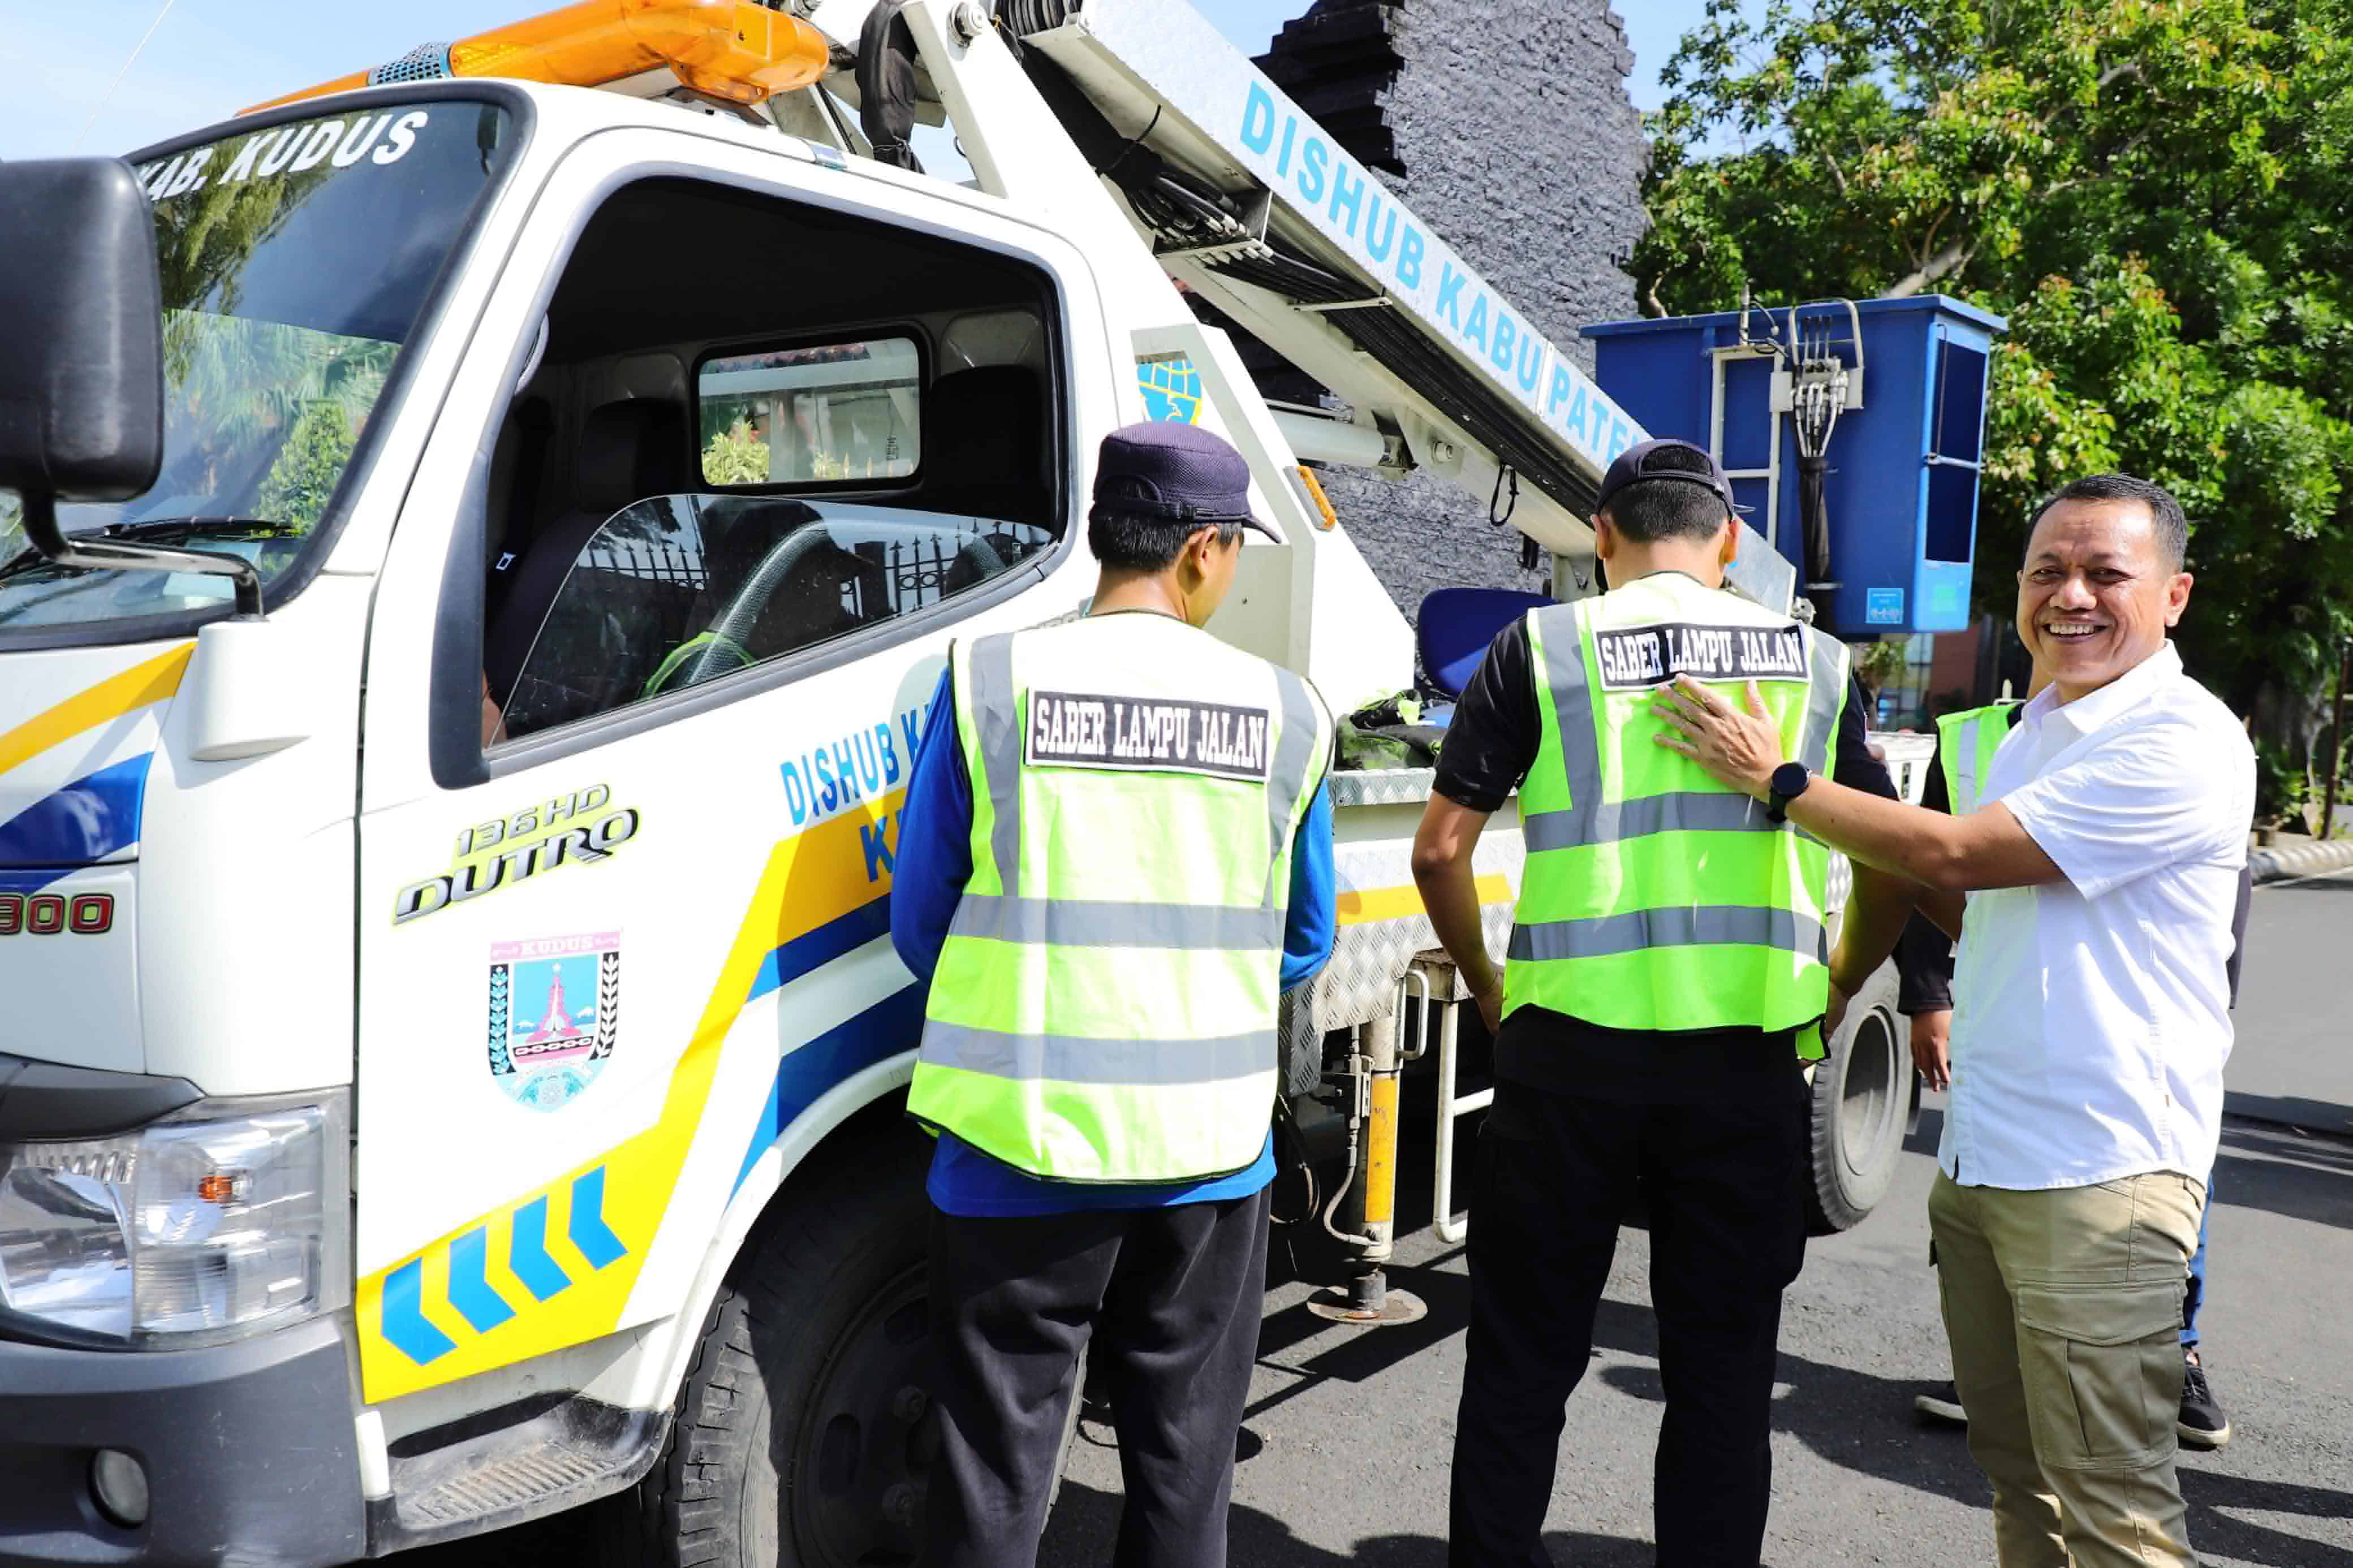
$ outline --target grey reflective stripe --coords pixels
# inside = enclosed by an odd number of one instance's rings
[[[1111,1040],[1053,1035],[1018,1035],[933,1020],[925,1024],[919,1056],[920,1062],[1017,1081],[1050,1081],[1120,1086],[1157,1086],[1221,1082],[1275,1073],[1277,1065],[1277,1034],[1272,1028],[1235,1036],[1201,1039]]]
[[[1978,786],[1977,762],[1980,742],[1978,729],[1986,721],[1986,715],[1978,713],[1960,726],[1954,736],[1958,745],[1956,765],[1957,788],[1950,792],[1954,797],[1947,804],[1954,816],[1967,816],[1975,813]]]
[[[972,712],[959,717],[978,724],[977,747],[987,776],[986,782],[992,810],[991,851],[1001,887],[1009,894],[1018,891],[1021,838],[1019,776],[1021,751],[1020,721],[1012,674],[1012,633],[984,637],[974,643],[967,659]]]
[[[1520,962],[1584,959],[1662,948],[1734,943],[1767,947],[1827,960],[1824,927],[1810,917],[1786,910],[1742,906],[1678,906],[1602,916],[1515,925],[1509,942],[1508,959]]]
[[[1811,773],[1821,774],[1831,771],[1831,752],[1841,700],[1845,693],[1841,648],[1835,640],[1810,629],[1805,633],[1810,650],[1810,687],[1799,760]]]
[[[1313,749],[1318,731],[1318,707],[1304,680],[1287,669],[1272,667],[1282,701],[1282,730],[1267,788],[1269,821],[1269,867],[1261,906],[1271,910],[1276,901],[1275,872],[1290,837],[1292,817],[1314,765]]]
[[[1667,831],[1733,831],[1768,828],[1763,806],[1744,795],[1726,793],[1674,792],[1622,802],[1600,803],[1588,812],[1574,808],[1524,816],[1521,824],[1525,847],[1532,851],[1574,847],[1581,845],[1616,842]]]
[[[1537,610],[1530,613],[1543,621],[1544,676],[1555,707],[1556,722],[1571,804],[1567,815],[1583,818],[1599,804],[1603,795],[1592,700],[1584,652],[1583,605],[1590,601],[1577,601],[1553,610]],[[1588,841],[1579,830],[1569,842]]]
[[[950,927],[951,934],[1015,942],[1082,948],[1149,948],[1252,952],[1279,952],[1283,939],[1283,919],[1272,909],[1053,900],[1012,896],[965,894],[961,897]]]

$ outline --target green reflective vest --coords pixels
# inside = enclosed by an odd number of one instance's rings
[[[1796,1030],[1820,1019],[1827,1006],[1827,848],[1788,824],[1768,823],[1764,805],[1714,782],[1694,763],[1656,743],[1651,689],[1679,672],[1699,676],[1738,704],[1752,679],[1780,731],[1785,754],[1826,772],[1848,688],[1846,648],[1832,637],[1680,574],[1661,573],[1594,599],[1532,610],[1527,620],[1541,731],[1539,751],[1520,795],[1526,858],[1504,976],[1504,1012],[1531,1004],[1612,1028],[1668,1031],[1731,1027]]]
[[[2014,723],[2017,701],[2002,701],[1985,707],[1939,716],[1938,764],[1946,782],[1951,815],[1968,816],[1978,810],[1986,777],[1996,752]]]
[[[1244,1169],[1261,1153],[1278,1088],[1278,994],[1293,837],[1329,762],[1333,723],[1304,679],[1167,616],[1132,612],[962,642],[950,654],[957,731],[973,789],[972,870],[934,975],[908,1109],[918,1119],[1031,1174],[1071,1182],[1158,1183]]]

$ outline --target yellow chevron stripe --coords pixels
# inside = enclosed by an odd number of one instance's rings
[[[191,641],[130,668],[82,691],[0,735],[0,773],[4,773],[42,752],[142,707],[168,699],[177,691],[195,645]]]
[[[659,1115],[650,1127],[357,1281],[364,1396],[377,1403],[612,1332],[619,1326],[636,1281],[668,1212],[675,1183],[704,1117],[721,1052],[766,956],[776,948],[858,908],[891,885],[888,869],[871,881],[859,832],[877,830],[902,806],[902,788],[776,842],[696,1026],[672,1070]],[[491,1287],[517,1311],[517,1318],[479,1336],[447,1304],[448,1242],[478,1225],[491,1227]],[[422,1366],[407,1359],[382,1335],[384,1284],[393,1271],[417,1257],[424,1258],[424,1300],[427,1319],[456,1342],[458,1349]],[[542,1195],[548,1198],[547,1247],[574,1284],[544,1303],[534,1300],[501,1262],[513,1212]],[[572,1182],[600,1164],[607,1169],[603,1217],[628,1252],[602,1269],[592,1268],[567,1239]]]

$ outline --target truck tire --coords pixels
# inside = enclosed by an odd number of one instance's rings
[[[1894,1173],[1915,1103],[1915,1073],[1902,1020],[1896,1010],[1897,979],[1892,965],[1883,965],[1855,997],[1837,1035],[1826,1042],[1827,1053],[1813,1073],[1810,1101],[1811,1169],[1808,1207],[1811,1234],[1827,1236],[1859,1225],[1885,1194]]]
[[[924,1390],[927,1323],[926,1241],[930,1212],[923,1187],[928,1141],[892,1128],[891,1146],[832,1163],[783,1195],[754,1234],[712,1307],[677,1401],[672,1436],[660,1462],[617,1503],[616,1527],[604,1534],[614,1563],[634,1568],[885,1568],[916,1562],[923,1545],[925,1476],[938,1444]],[[1066,1460],[1079,1409],[1074,1396],[1061,1451]]]

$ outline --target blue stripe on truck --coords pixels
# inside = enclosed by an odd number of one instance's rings
[[[780,1137],[783,1131],[823,1094],[856,1072],[913,1047],[920,1037],[924,1013],[924,988],[912,984],[784,1056],[733,1185],[739,1189],[760,1156]]]
[[[101,769],[64,785],[0,824],[0,867],[72,868],[90,865],[136,843],[140,836],[143,788],[153,755],[152,752]]]

